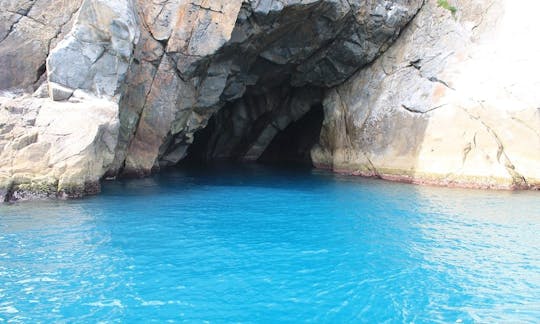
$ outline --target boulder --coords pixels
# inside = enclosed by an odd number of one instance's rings
[[[117,142],[119,125],[117,105],[107,100],[85,96],[81,99],[76,92],[70,101],[56,102],[46,98],[37,98],[25,95],[14,97],[4,94],[0,98],[0,200],[11,201],[34,199],[51,197],[74,198],[98,192],[100,187],[99,182],[112,163]]]

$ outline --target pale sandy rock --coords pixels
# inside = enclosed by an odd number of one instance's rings
[[[99,191],[99,182],[112,163],[116,146],[119,125],[117,105],[108,101],[88,96],[77,103],[76,95],[71,102],[55,102],[47,98],[43,99],[25,96],[12,98],[4,95],[0,99],[0,188],[2,195],[0,199],[9,201],[53,197],[78,197]]]
[[[331,168],[337,171],[415,182],[490,188],[532,188],[540,186],[540,94],[536,90],[540,84],[540,76],[535,71],[540,48],[537,43],[527,41],[525,36],[540,28],[532,14],[539,5],[533,1],[520,2],[506,1],[493,2],[477,0],[452,2],[459,10],[456,19],[434,3],[428,2],[397,42],[370,67],[360,72],[344,84],[330,91],[325,101],[326,115],[320,145],[311,152],[317,166]],[[527,14],[519,8],[528,7]]]

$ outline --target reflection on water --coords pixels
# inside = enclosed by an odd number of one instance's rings
[[[432,215],[423,219],[417,226],[422,232],[425,242],[415,248],[415,252],[421,253],[425,261],[424,266],[433,272],[445,273],[441,280],[430,280],[435,285],[460,287],[459,294],[468,295],[468,299],[461,301],[459,307],[466,309],[473,320],[483,322],[494,322],[509,321],[516,314],[520,318],[537,319],[540,314],[540,254],[538,250],[540,246],[539,224],[540,220],[539,195],[534,192],[502,192],[450,190],[432,190],[418,186],[417,191],[420,197],[419,213]]]
[[[82,201],[25,203],[0,207],[0,322],[71,321],[90,322],[115,320],[129,322],[147,318],[161,322],[169,320],[264,322],[273,321],[364,322],[536,322],[540,316],[540,198],[539,192],[497,192],[412,186],[340,176],[309,170],[280,170],[252,166],[239,169],[225,168],[169,172],[149,179],[107,183],[103,195]]]
[[[94,312],[77,312],[83,305],[79,304],[87,293],[106,293],[124,285],[114,280],[116,270],[122,263],[122,251],[109,248],[111,237],[106,228],[98,228],[99,213],[94,214],[86,211],[75,202],[52,202],[28,203],[1,207],[0,230],[0,245],[3,251],[0,255],[0,319],[7,319],[16,322],[33,322],[38,319],[43,320],[61,319],[69,315],[82,319],[86,318],[91,319]]]

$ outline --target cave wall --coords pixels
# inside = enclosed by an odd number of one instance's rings
[[[144,175],[163,166],[177,163],[184,157],[196,131],[206,126],[211,116],[225,106],[243,97],[249,87],[253,94],[268,94],[279,86],[328,88],[342,82],[353,73],[376,58],[398,35],[401,29],[417,13],[421,0],[382,1],[214,1],[202,6],[187,1],[167,4],[163,13],[153,16],[151,10],[143,13],[141,19],[149,28],[149,34],[142,33],[143,38],[150,37],[152,52],[162,54],[150,85],[127,89],[126,97],[143,98],[142,94],[131,91],[149,90],[140,104],[135,102],[135,107],[121,104],[121,120],[125,114],[133,128],[122,127],[115,172]],[[140,74],[135,66],[134,78],[138,80]],[[159,24],[153,22],[161,17],[166,20]],[[141,65],[145,64],[143,59],[135,58]]]
[[[313,87],[293,88],[289,84],[261,93],[258,87],[248,88],[243,97],[226,105],[212,117],[206,128],[202,130],[189,150],[192,156],[188,156],[188,159],[199,161],[258,161],[277,135],[283,132],[293,123],[297,122],[307,114],[315,105],[321,105],[325,89]],[[319,124],[319,131],[316,135],[318,140],[322,118]]]
[[[284,129],[275,135],[271,141],[266,147],[262,155],[258,158],[257,162],[267,164],[272,164],[284,166],[301,166],[314,167],[311,152],[320,139],[321,130],[324,117],[324,112],[322,103],[316,103],[310,107],[309,111],[300,118],[292,122]]]

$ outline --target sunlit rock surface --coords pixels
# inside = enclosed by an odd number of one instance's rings
[[[369,67],[359,72],[345,83],[329,91],[324,103],[326,117],[319,145],[311,152],[315,165],[343,172],[414,182],[489,188],[538,188],[540,184],[540,91],[539,63],[540,47],[537,42],[528,41],[527,36],[535,33],[540,27],[534,13],[540,6],[534,1],[477,1],[453,1],[458,11],[455,17],[431,1],[427,2],[397,42]]]
[[[99,192],[99,182],[104,173],[108,170],[113,160],[118,136],[119,123],[118,116],[118,105],[102,99],[85,97],[78,98],[76,92],[70,101],[62,102],[55,102],[47,98],[39,98],[28,96],[15,97],[4,94],[0,99],[0,195],[7,200],[24,200],[54,197],[71,198]]]

